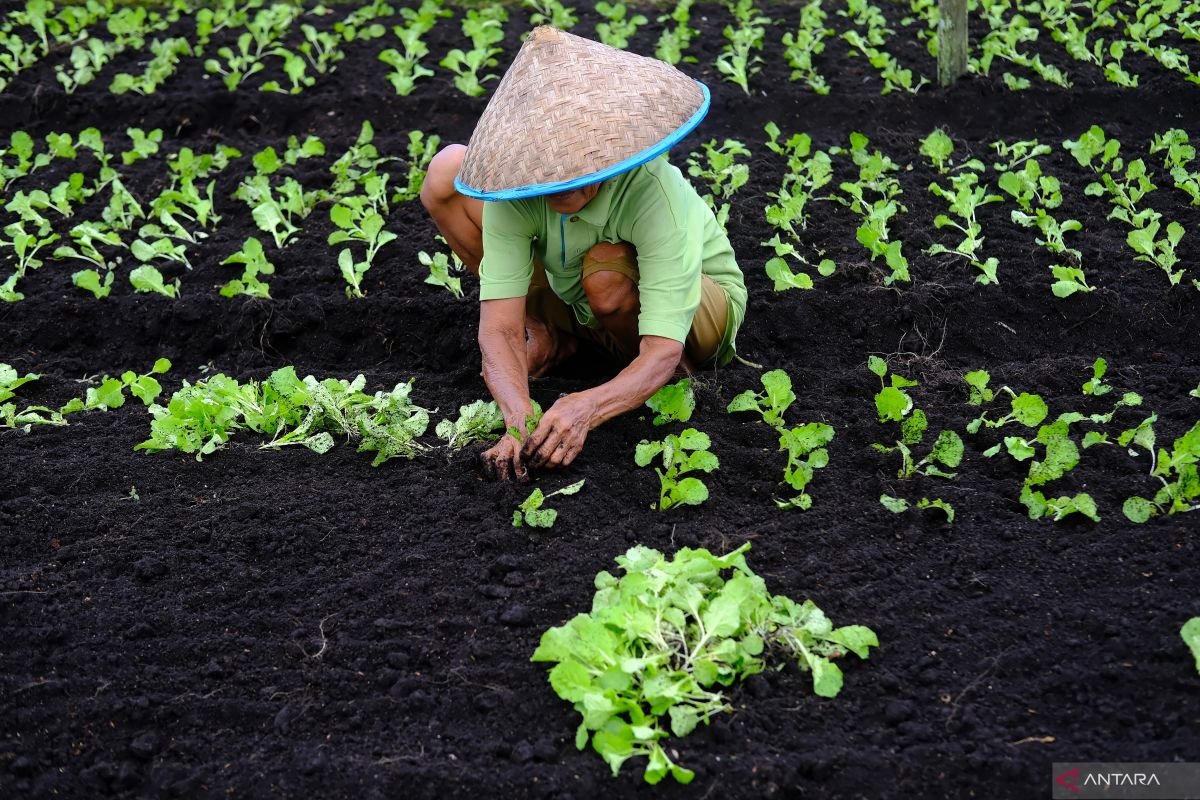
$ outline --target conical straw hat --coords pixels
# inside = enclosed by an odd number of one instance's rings
[[[709,108],[708,88],[663,62],[627,52],[543,25],[533,30],[497,87],[473,133],[455,186],[461,193],[487,200],[504,200],[555,193],[594,183],[638,166],[667,150],[697,125]]]

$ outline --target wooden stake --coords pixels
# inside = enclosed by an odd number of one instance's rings
[[[939,84],[945,88],[966,72],[968,46],[967,15],[967,0],[939,0],[938,5],[939,14],[938,35],[938,74]]]

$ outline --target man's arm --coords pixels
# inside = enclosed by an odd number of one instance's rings
[[[525,297],[484,300],[480,306],[480,321],[478,338],[482,359],[482,371],[485,382],[501,410],[508,428],[516,428],[524,434],[526,421],[532,410],[528,387],[528,369],[525,340]],[[483,454],[485,469],[490,477],[507,479],[511,477],[524,478],[525,472],[521,457],[521,443],[507,432],[496,445]]]
[[[527,438],[523,452],[532,467],[555,467],[569,465],[582,450],[589,431],[616,416],[639,407],[672,378],[683,354],[683,343],[668,338],[650,335],[641,337],[639,354],[627,367],[611,380],[594,388],[562,397],[546,412],[534,433]]]

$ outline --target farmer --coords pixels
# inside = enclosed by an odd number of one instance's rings
[[[431,162],[421,193],[421,200],[452,249],[480,280],[480,343],[483,376],[509,427],[524,432],[531,409],[528,378],[542,376],[575,351],[580,338],[595,342],[628,364],[614,379],[590,389],[562,396],[523,441],[508,434],[482,456],[488,477],[526,479],[526,467],[563,467],[577,458],[591,429],[642,404],[679,371],[729,363],[745,309],[746,291],[730,242],[707,205],[664,153],[699,123],[709,107],[707,88],[667,65],[545,26],[534,29],[498,86],[467,145],[447,145]]]

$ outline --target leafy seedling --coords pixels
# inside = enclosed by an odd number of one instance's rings
[[[446,289],[457,299],[462,299],[464,295],[460,276],[465,269],[460,260],[453,253],[454,263],[452,264],[449,256],[442,252],[438,252],[431,256],[426,251],[419,251],[418,257],[419,262],[428,268],[429,274],[423,282],[431,285],[440,286]]]
[[[551,528],[557,519],[558,511],[554,509],[542,509],[543,503],[551,497],[558,495],[575,495],[583,486],[586,480],[582,480],[545,495],[540,488],[535,488],[531,494],[513,513],[512,525],[516,527],[526,526],[541,528]]]
[[[977,433],[981,427],[998,428],[1015,421],[1031,428],[1038,426],[1048,414],[1048,407],[1040,396],[1023,392],[1019,395],[1005,385],[1000,391],[1007,393],[1010,397],[1011,412],[995,420],[988,419],[986,410],[977,418],[969,422],[965,429],[970,433]]]
[[[969,388],[968,405],[979,406],[992,402],[995,393],[988,387],[991,375],[983,369],[966,373],[963,377]]]
[[[659,426],[673,422],[686,422],[691,419],[696,406],[694,392],[691,386],[691,379],[684,378],[674,383],[665,385],[647,400],[646,404],[656,415],[652,421],[655,426]]]
[[[784,482],[799,494],[789,499],[774,498],[777,508],[808,510],[812,505],[812,497],[805,491],[814,476],[814,471],[828,465],[829,458],[826,446],[836,436],[832,426],[822,423],[808,423],[798,427],[780,431],[780,449],[788,452],[788,460],[784,470]]]
[[[654,467],[660,481],[660,494],[658,502],[654,507],[661,511],[682,505],[700,505],[708,499],[708,489],[700,479],[693,476],[683,477],[692,472],[711,472],[719,467],[718,457],[709,451],[711,441],[707,435],[693,428],[688,428],[677,435],[669,433],[664,440],[653,442],[643,440],[637,446],[635,453],[635,463],[640,467],[648,466],[661,456],[662,468]]]
[[[148,264],[144,264],[130,271],[129,277],[130,282],[136,291],[140,293],[158,293],[173,299],[178,297],[180,281],[176,279],[173,284],[167,284],[157,268]]]
[[[161,393],[162,389],[160,382],[154,377],[170,370],[172,364],[168,358],[158,358],[148,373],[140,375],[132,371],[126,371],[118,378],[103,376],[98,387],[89,387],[83,398],[73,398],[59,410],[64,416],[82,411],[100,410],[105,411],[122,407],[126,401],[125,393],[126,388],[146,406],[151,406]]]
[[[1103,378],[1107,371],[1107,363],[1105,359],[1101,357],[1096,359],[1093,365],[1093,377],[1082,385],[1082,391],[1084,395],[1099,396],[1106,394],[1113,389],[1110,385],[1103,383]]]
[[[1193,617],[1186,622],[1182,627],[1180,631],[1180,636],[1188,647],[1196,663],[1197,672],[1200,673],[1200,617]]]
[[[1122,433],[1117,442],[1123,446],[1137,444],[1146,448],[1151,454],[1151,474],[1161,483],[1161,487],[1152,498],[1131,497],[1122,505],[1125,516],[1133,522],[1143,523],[1152,517],[1200,510],[1200,476],[1197,465],[1200,460],[1200,421],[1173,443],[1171,449],[1160,448],[1156,456],[1154,449],[1153,416],[1134,429]]]
[[[899,423],[914,407],[912,397],[902,389],[917,386],[917,382],[894,373],[890,377],[890,383],[885,379],[888,374],[888,367],[885,360],[877,356],[870,356],[868,360],[868,368],[881,379],[881,390],[875,396],[875,403],[878,416],[880,422],[894,421]]]
[[[939,498],[923,498],[916,503],[916,508],[923,510],[932,508],[940,510],[945,514],[947,524],[953,524],[955,517],[954,507],[946,501]],[[897,514],[907,511],[910,507],[909,502],[905,499],[884,494],[880,496],[880,503],[891,512]]]
[[[752,411],[759,413],[767,424],[782,430],[784,424],[783,415],[796,398],[790,378],[784,370],[773,370],[762,374],[761,379],[765,392],[757,393],[752,390],[747,390],[739,394],[732,400],[727,409],[729,413]]]

